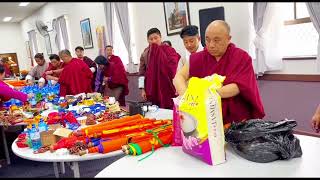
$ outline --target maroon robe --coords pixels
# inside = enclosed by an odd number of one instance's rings
[[[59,67],[55,67],[50,63],[49,62],[49,66],[45,71],[42,76],[42,79],[43,77],[46,81],[47,80],[46,77],[46,72],[49,71],[61,69],[64,67],[64,62],[59,62],[61,63],[57,66]],[[58,78],[59,78],[59,77],[61,73],[61,72],[57,73],[54,73],[50,75]]]
[[[104,76],[109,77],[111,77],[111,79],[108,83],[108,87],[111,89],[118,88],[116,87],[122,86],[123,88],[123,90],[120,96],[118,101],[121,106],[125,106],[125,96],[129,94],[128,83],[128,81],[125,69],[120,57],[112,55],[109,59],[110,64],[106,67],[104,72]]]
[[[96,63],[91,59],[89,57],[85,56],[84,55],[83,60],[87,65],[90,69],[91,67],[95,68],[95,73],[94,71],[92,80],[91,84],[93,90],[95,87],[95,83],[94,85],[95,81],[94,83],[95,80],[97,69]]]
[[[76,58],[72,58],[72,59],[69,63],[64,65],[64,68],[61,73],[59,78],[60,88],[60,96],[73,95],[75,95],[81,93],[90,93],[92,92],[91,83],[93,76],[93,74],[87,65],[81,60]]]
[[[145,89],[148,101],[152,102],[154,104],[158,105],[160,108],[171,109],[173,108],[173,103],[172,98],[176,97],[175,89],[172,81],[175,76],[177,68],[178,62],[181,56],[175,51],[175,49],[167,45],[163,45],[159,46],[153,43],[150,47],[149,57],[148,58],[148,62],[145,74]]]
[[[189,76],[202,78],[216,73],[223,76],[227,76],[223,84],[224,85],[230,84],[232,83],[236,83],[240,90],[240,94],[234,97],[222,99],[222,109],[224,121],[224,124],[235,122],[239,122],[245,120],[256,118],[263,118],[265,115],[264,110],[258,88],[252,64],[252,60],[248,53],[238,48],[232,43],[230,43],[225,53],[218,62],[206,49],[190,56],[190,63]]]

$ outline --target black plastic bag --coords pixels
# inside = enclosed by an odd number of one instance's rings
[[[271,162],[277,160],[282,160],[294,158],[302,156],[302,151],[300,145],[299,140],[293,135],[292,130],[297,124],[295,120],[285,120],[278,122],[266,121],[259,119],[252,119],[244,122],[232,124],[225,134],[226,140],[231,146],[237,154],[246,159],[251,161],[263,163]]]

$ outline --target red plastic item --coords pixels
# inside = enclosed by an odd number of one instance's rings
[[[19,134],[17,139],[19,140],[16,141],[16,145],[20,148],[24,148],[28,147],[26,136],[26,135],[24,132],[23,134]]]
[[[73,136],[66,138],[64,138],[60,139],[57,143],[53,144],[50,148],[51,151],[55,151],[55,150],[63,148],[71,148],[76,142],[83,141],[81,142],[86,143],[86,141],[84,137],[80,137]]]

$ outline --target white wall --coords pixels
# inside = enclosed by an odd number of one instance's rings
[[[158,3],[132,3],[132,8],[134,23],[134,28],[136,43],[136,45],[138,59],[144,49],[147,45],[146,34],[149,28],[156,27],[161,31],[164,40],[170,40],[173,46],[181,56],[185,56],[185,50],[182,41],[178,35],[171,36],[167,36],[164,15],[163,3]],[[219,2],[211,3],[200,3],[190,2],[189,4],[190,18],[191,24],[199,26],[199,9],[205,9],[215,7],[223,6],[225,11],[225,19],[229,24],[231,28],[232,42],[236,44],[239,47],[249,52],[249,25],[250,23],[248,7],[248,3],[233,3],[229,2],[217,3]],[[317,64],[315,60],[293,60],[289,61],[283,61],[283,70],[279,71],[269,72],[267,73],[274,74],[320,74],[320,70],[317,69]]]
[[[164,11],[163,7],[163,3],[132,3],[133,12],[133,16],[135,20],[135,25],[134,30],[136,33],[136,43],[137,53],[139,56],[147,45],[147,41],[146,34],[148,30],[153,27],[157,27],[161,31],[163,40],[170,40],[174,48],[179,52],[181,56],[185,56],[185,50],[181,39],[179,35],[167,36],[166,29]],[[209,8],[215,7],[224,6],[225,10],[225,19],[229,24],[231,28],[232,41],[239,47],[248,50],[249,45],[248,42],[249,20],[248,3],[189,3],[190,19],[191,24],[199,26],[199,10]]]
[[[21,22],[21,31],[23,35],[24,41],[28,40],[28,36],[27,32],[33,29],[36,29],[35,22],[37,20],[41,20],[49,24],[49,29],[52,29],[51,23],[53,19],[63,15],[67,15],[67,22],[69,33],[69,37],[71,46],[70,49],[71,53],[75,56],[74,51],[75,46],[83,46],[83,44],[80,26],[80,21],[86,18],[90,18],[90,20],[94,49],[85,49],[85,54],[93,60],[97,56],[99,51],[97,45],[97,40],[95,28],[99,25],[105,26],[106,22],[105,23],[104,11],[102,3],[48,3],[40,9],[38,11],[22,21]],[[44,38],[37,32],[38,45],[39,51],[47,54],[45,49]],[[51,44],[53,51],[53,53],[57,53],[57,48],[55,44],[53,33],[50,34],[51,40]],[[46,55],[47,61],[49,57]]]
[[[19,23],[0,23],[0,37],[1,41],[0,46],[0,54],[7,53],[16,53],[17,55],[18,61],[20,68],[20,70],[27,69],[29,64],[31,64],[30,60],[28,60],[27,56],[26,45],[25,47],[25,42],[22,37]]]
[[[65,14],[68,20],[71,47],[71,51],[75,56],[73,49],[79,45],[83,45],[80,27],[80,20],[86,18],[90,18],[91,28],[94,46],[94,48],[85,50],[86,55],[93,59],[98,55],[97,41],[96,36],[95,29],[97,25],[101,25],[105,26],[104,8],[102,3],[48,3],[32,15],[24,20],[20,23],[21,27],[20,32],[17,24],[0,24],[0,37],[4,43],[0,44],[0,52],[6,52],[11,51],[17,53],[19,60],[20,68],[25,69],[30,67],[30,63],[27,57],[25,46],[25,42],[28,38],[27,32],[35,28],[35,20],[41,20],[49,23],[49,27],[51,28],[50,22],[55,18]],[[130,17],[133,21],[132,34],[135,41],[132,45],[136,50],[135,58],[139,59],[142,52],[147,45],[147,40],[146,36],[147,30],[153,27],[159,28],[163,36],[163,40],[170,40],[175,48],[181,56],[185,56],[185,50],[182,41],[178,35],[171,36],[167,36],[164,15],[163,2],[152,3],[135,2],[130,4]],[[230,24],[231,28],[232,41],[239,47],[248,51],[249,45],[249,20],[248,3],[197,3],[193,2],[189,4],[191,24],[199,26],[199,10],[214,7],[224,6],[225,10],[225,19]],[[320,70],[316,69],[317,63],[313,60],[306,60],[302,61],[284,61],[283,70],[279,71],[270,72],[268,73],[287,74],[320,74]],[[43,37],[37,34],[39,51],[46,53]],[[54,54],[58,52],[54,42],[54,37],[51,36],[51,42]]]
[[[267,74],[320,74],[320,69],[319,71],[317,67],[318,67],[317,60],[284,60],[283,63],[283,68],[281,71],[277,71],[267,72]]]

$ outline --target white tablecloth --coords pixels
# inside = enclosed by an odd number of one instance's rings
[[[18,148],[15,142],[17,141],[16,139],[12,145],[12,151],[18,156],[22,158],[35,161],[46,162],[74,162],[90,160],[99,159],[105,158],[119,155],[124,153],[120,150],[109,153],[103,154],[98,153],[92,154],[86,154],[82,156],[76,155],[64,154],[66,155],[60,155],[56,152],[52,153],[48,151],[44,153],[34,154],[32,149],[30,148]]]
[[[137,161],[149,153],[138,156],[128,156],[124,157],[110,165],[100,172],[96,177],[320,177],[320,170],[319,166],[320,158],[319,152],[320,148],[320,138],[297,135],[300,140],[303,153],[302,157],[288,160],[280,160],[269,163],[257,163],[249,161],[236,154],[227,146],[226,157],[227,161],[225,163],[215,166],[211,166],[183,152],[181,147],[175,147],[161,148],[156,150],[153,155],[139,162]],[[125,170],[125,174],[124,172],[120,170]]]
[[[145,115],[146,118],[150,118],[163,119],[173,119],[173,111],[168,109],[159,109],[155,112],[147,112]]]

